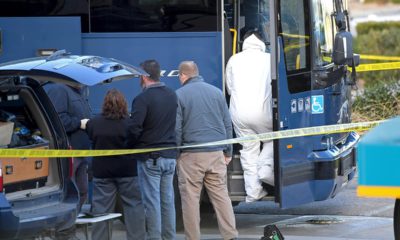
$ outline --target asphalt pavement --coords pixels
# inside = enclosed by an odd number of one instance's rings
[[[271,201],[260,201],[252,203],[241,203],[234,207],[238,231],[240,240],[249,239],[260,239],[263,234],[263,227],[269,224],[276,224],[283,234],[286,240],[394,240],[393,231],[393,217],[394,199],[370,198],[361,198],[357,196],[357,175],[354,180],[349,183],[347,187],[334,198],[323,201],[303,205],[295,208],[285,209],[280,209],[278,205]],[[219,234],[217,221],[214,214],[208,210],[208,213],[202,213],[201,220],[202,239],[222,239]],[[125,227],[120,220],[115,220],[113,226],[113,240],[125,240]],[[78,228],[77,235],[77,239],[85,239],[82,228]],[[182,229],[177,231],[177,240],[184,240],[184,235]]]

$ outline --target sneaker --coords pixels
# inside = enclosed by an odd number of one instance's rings
[[[252,197],[248,196],[246,196],[246,203],[254,202],[259,200],[268,195],[268,192],[264,190],[262,190],[258,196],[257,197],[257,198]]]

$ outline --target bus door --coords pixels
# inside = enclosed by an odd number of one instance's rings
[[[271,43],[271,64],[273,92],[274,131],[279,131],[312,126],[311,79],[311,61],[310,22],[309,18],[310,8],[307,0],[295,1],[282,1],[270,1],[271,29]],[[275,186],[275,201],[279,203],[282,208],[293,207],[302,204],[315,201],[314,190],[314,163],[307,158],[311,151],[312,139],[308,137],[299,137],[274,140]]]
[[[333,1],[318,0],[282,1],[270,1],[271,25],[271,33],[276,37],[271,41],[273,94],[274,102],[274,131],[280,131],[284,130],[350,122],[349,89],[345,66],[334,64],[331,59],[335,29],[333,18]],[[309,202],[324,200],[334,196],[353,176],[355,168],[352,150],[358,140],[357,136],[350,134],[322,134],[317,136],[289,138],[274,141],[275,173],[275,201],[279,203],[282,208],[292,207]]]
[[[40,56],[46,56],[50,55],[56,51],[61,49],[65,49],[75,54],[81,54],[81,25],[79,17],[55,17],[51,18],[45,17],[30,17],[28,21],[25,17],[0,17],[0,26],[2,38],[2,50],[0,53],[0,62],[5,62],[25,58]]]

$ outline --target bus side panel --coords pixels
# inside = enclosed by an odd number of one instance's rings
[[[55,50],[64,49],[74,54],[81,54],[81,26],[79,17],[30,17],[29,19],[21,17],[0,17],[0,29],[2,33],[2,51],[0,54],[0,62],[5,62],[25,58],[38,56],[38,49],[51,49]]]
[[[186,60],[192,60],[198,63],[200,74],[204,77],[205,81],[221,89],[223,88],[222,79],[222,37],[220,32],[206,32],[172,33],[166,32],[156,33],[95,33],[83,34],[82,40],[83,46],[83,54],[88,55],[92,54],[116,58],[134,65],[138,65],[143,61],[147,59],[154,59],[160,62],[162,70],[162,77],[161,81],[165,82],[170,88],[176,89],[180,87],[177,68],[180,62]],[[106,86],[95,86],[90,89],[89,100],[95,114],[100,112],[104,95],[109,88],[115,87],[122,91],[126,97],[129,105],[134,97],[141,91],[139,79],[133,79],[113,83]]]

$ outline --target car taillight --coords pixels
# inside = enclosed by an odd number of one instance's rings
[[[0,161],[0,192],[3,192],[3,182],[2,169],[2,165]]]

